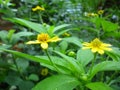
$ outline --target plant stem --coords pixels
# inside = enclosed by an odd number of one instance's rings
[[[84,90],[84,86],[81,82],[80,85],[76,87],[76,90]]]
[[[102,72],[101,75],[100,81],[101,80],[102,82],[104,78],[104,74],[106,73]],[[110,60],[109,59],[109,56],[107,56],[106,61]]]
[[[101,72],[101,76],[100,81],[103,82],[104,78],[103,79],[104,75],[104,72]]]
[[[42,25],[44,23],[40,12],[39,10],[38,12],[39,21]]]
[[[97,32],[97,36],[100,40],[100,30],[98,30]]]
[[[106,83],[109,85],[111,81],[118,73],[118,71],[115,71],[110,78]]]
[[[89,72],[90,74],[92,70],[95,63],[96,58],[97,54],[96,52],[94,55],[93,61],[92,59],[92,63],[90,67],[90,72]]]
[[[49,59],[51,63],[56,70],[56,71],[60,73],[60,72],[57,67],[52,60],[47,50],[45,50],[45,52]]]

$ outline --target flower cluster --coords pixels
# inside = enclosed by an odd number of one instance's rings
[[[85,16],[90,17],[98,17],[98,16],[103,14],[104,12],[104,10],[100,10],[96,13],[89,13],[85,12]]]
[[[90,17],[94,17],[99,15],[95,13],[94,13],[86,13],[85,16]]]

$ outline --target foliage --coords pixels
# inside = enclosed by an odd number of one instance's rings
[[[99,1],[93,0],[94,1],[86,0],[87,1],[81,0],[46,0],[48,1],[40,0],[0,0],[0,33],[0,90],[90,90],[119,90],[120,86],[120,79],[119,75],[120,67],[119,68],[120,62],[120,45],[119,18],[119,6],[117,6],[117,1],[112,0],[109,2],[108,0],[97,0]],[[39,42],[38,45],[27,45],[26,42],[33,40],[37,40],[34,42]],[[43,46],[46,43],[50,45],[45,49],[40,47],[42,41]],[[40,38],[36,36],[42,33],[45,33],[44,37]],[[111,7],[106,3],[111,2],[116,4]],[[34,10],[31,10],[37,6],[42,8],[42,10],[38,9]],[[95,38],[100,41],[96,43],[92,41],[90,41]],[[102,50],[104,51],[103,55],[96,52]],[[89,48],[84,49],[84,43],[86,43],[87,47],[91,47]],[[59,37],[61,40],[55,40],[55,36]],[[105,49],[109,45],[110,50]],[[100,9],[104,12],[98,13]],[[105,44],[109,42],[111,44]],[[88,45],[88,40],[90,42]],[[50,41],[48,40],[53,39]]]

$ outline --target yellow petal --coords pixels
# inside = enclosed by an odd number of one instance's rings
[[[113,50],[110,48],[104,48],[104,50],[109,51]]]
[[[91,47],[82,47],[83,51],[85,49],[89,49]]]
[[[61,40],[62,39],[56,36],[48,40],[48,42],[56,42]]]
[[[36,41],[29,41],[25,44],[40,44],[41,42],[40,43],[37,39]]]
[[[36,8],[32,8],[32,11],[36,11],[38,9]]]
[[[87,46],[91,43],[86,42],[84,42],[83,45]]]
[[[104,50],[98,50],[98,53],[102,55],[103,53],[104,55]]]
[[[92,48],[92,50],[91,51],[95,53],[96,52],[98,51],[98,48]]]
[[[48,43],[44,42],[42,44],[41,42],[41,46],[43,49],[47,49],[48,47]]]
[[[100,46],[107,46],[105,47],[111,46],[113,45],[104,43]]]

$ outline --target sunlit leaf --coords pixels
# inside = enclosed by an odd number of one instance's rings
[[[114,90],[112,88],[105,84],[101,82],[92,82],[94,83],[89,83],[85,86],[87,87],[91,90]]]
[[[64,75],[55,75],[57,76],[52,76],[43,80],[44,81],[40,81],[32,90],[73,90],[79,83],[79,81],[75,78],[70,76]]]
[[[114,61],[106,61],[102,62],[94,66],[91,73],[90,78],[92,78],[97,72],[104,71],[111,71],[120,70],[120,62]]]
[[[80,49],[79,51],[78,49],[77,55],[77,59],[80,63],[81,62],[82,65],[84,66],[88,64],[94,57],[94,55],[89,49],[85,50]]]

